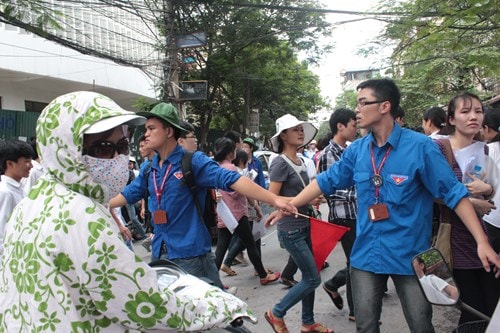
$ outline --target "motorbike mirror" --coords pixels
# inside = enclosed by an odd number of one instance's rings
[[[421,288],[426,298],[431,304],[440,305],[455,305],[458,303],[460,294],[452,275],[442,255],[437,249],[432,248],[415,256],[412,261],[413,269],[417,277]]]

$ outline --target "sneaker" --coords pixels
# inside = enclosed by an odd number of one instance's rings
[[[152,241],[151,238],[148,238],[143,241],[142,241],[141,245],[149,252],[151,252],[151,245]]]

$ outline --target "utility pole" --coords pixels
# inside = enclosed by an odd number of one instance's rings
[[[185,119],[179,101],[178,81],[179,83],[179,69],[177,56],[178,52],[176,42],[175,19],[175,9],[173,0],[165,0],[164,3],[165,12],[164,19],[164,23],[166,34],[166,42],[165,57],[163,69],[164,77],[162,96],[162,100],[170,102],[175,105],[180,112],[181,119]]]

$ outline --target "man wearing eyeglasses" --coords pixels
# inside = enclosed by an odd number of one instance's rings
[[[184,121],[180,121],[179,124],[185,131],[181,132],[178,140],[178,144],[183,147],[186,151],[193,152],[197,151],[198,149],[198,142],[197,138],[195,134],[195,129],[193,125],[188,122]]]
[[[432,206],[434,198],[440,198],[462,219],[478,244],[478,254],[486,270],[491,271],[490,264],[500,268],[500,259],[491,247],[468,197],[467,189],[458,181],[437,145],[422,134],[401,127],[394,121],[400,100],[400,91],[391,79],[373,79],[361,83],[358,87],[356,118],[358,127],[370,129],[371,133],[355,141],[346,148],[340,160],[318,176],[296,197],[289,202],[298,208],[323,193],[326,197],[341,189],[356,185],[358,206],[356,232],[356,237],[350,257],[352,286],[357,332],[380,332],[379,323],[385,286],[389,276],[393,281],[404,311],[406,320],[411,332],[435,332],[432,323],[432,307],[425,299],[413,273],[411,263],[414,256],[430,247],[432,220]]]

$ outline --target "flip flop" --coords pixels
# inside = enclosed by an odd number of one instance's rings
[[[236,272],[229,267],[223,264],[222,264],[220,268],[220,270],[221,270],[227,274],[229,276],[236,276],[237,274]]]
[[[279,319],[275,317],[272,313],[272,310],[268,310],[264,315],[265,318],[271,326],[274,332],[277,333],[289,333],[289,332],[283,319]]]
[[[322,286],[325,291],[328,295],[336,307],[340,310],[343,308],[343,299],[341,295],[337,293],[339,295],[335,296],[333,295],[333,291],[329,290],[324,283]]]

